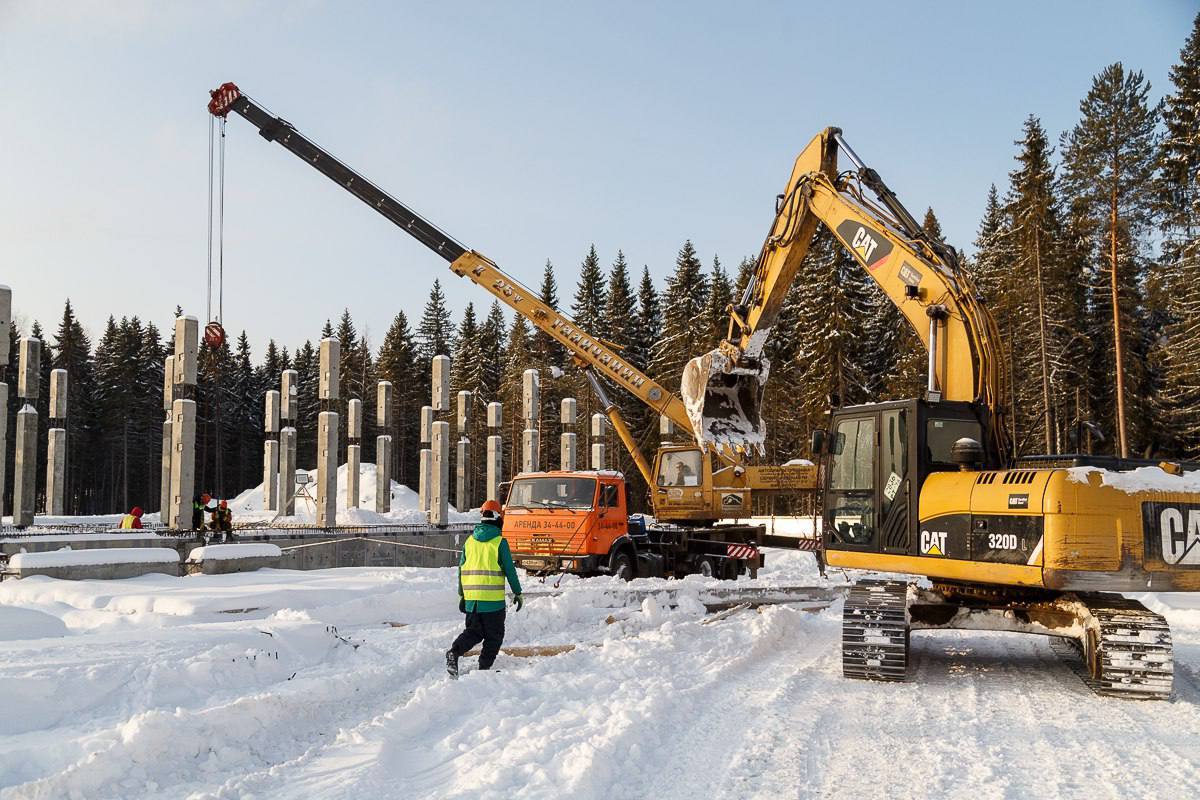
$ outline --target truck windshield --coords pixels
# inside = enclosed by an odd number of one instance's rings
[[[511,508],[564,508],[578,510],[590,510],[593,506],[597,481],[593,478],[565,477],[540,477],[515,480],[512,485],[507,504]]]

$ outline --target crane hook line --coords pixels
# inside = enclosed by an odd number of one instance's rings
[[[212,250],[213,228],[214,161],[214,130],[216,122],[215,118],[209,115],[208,136],[208,209],[206,242],[207,254],[206,312],[206,321],[211,320],[212,296],[212,273],[213,255]]]
[[[219,166],[218,249],[218,308],[216,320],[219,324],[223,324],[223,242],[224,220],[226,152],[225,144],[226,136],[226,121],[223,117],[220,121]]]

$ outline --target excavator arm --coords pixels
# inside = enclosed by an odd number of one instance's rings
[[[226,83],[212,92],[208,109],[215,116],[224,118],[233,111],[256,127],[263,138],[276,142],[318,170],[447,261],[455,274],[470,279],[567,349],[576,363],[591,369],[632,393],[657,413],[667,417],[685,430],[691,426],[682,400],[636,368],[620,355],[617,348],[584,331],[570,318],[542,302],[536,294],[505,273],[491,260],[463,245],[302,135],[288,122],[272,114],[243,93],[232,83]],[[634,453],[640,470],[646,462],[640,453]]]
[[[913,327],[928,352],[928,389],[929,398],[972,402],[980,409],[996,455],[1002,459],[1008,451],[1005,426],[999,422],[1004,409],[1004,369],[998,329],[951,247],[929,238],[874,170],[866,166],[845,143],[838,128],[827,128],[812,140],[797,159],[750,281],[740,300],[730,308],[729,334],[716,350],[692,360],[685,369],[681,390],[697,438],[723,449],[759,445],[765,436],[759,402],[770,366],[762,351],[819,223],[825,226],[873,279]],[[837,172],[838,149],[848,157],[856,169]]]

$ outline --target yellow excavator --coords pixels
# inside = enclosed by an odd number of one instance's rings
[[[915,328],[928,352],[928,380],[924,398],[831,409],[830,430],[814,432],[813,450],[822,467],[822,536],[829,565],[927,577],[930,585],[903,580],[859,580],[849,592],[843,619],[843,672],[850,677],[902,681],[907,671],[910,631],[941,629],[1004,630],[1057,636],[1078,646],[1093,691],[1126,697],[1165,698],[1172,692],[1172,641],[1165,618],[1117,592],[1200,591],[1200,474],[1198,465],[1083,456],[1040,456],[1013,460],[1004,423],[1005,372],[998,329],[953,249],[927,235],[882,180],[847,146],[838,128],[827,128],[798,156],[748,287],[730,311],[728,335],[716,350],[688,362],[683,383],[684,403],[699,440],[730,448],[756,444],[764,433],[758,410],[768,369],[762,350],[818,224],[827,227]],[[838,172],[839,151],[854,168]]]

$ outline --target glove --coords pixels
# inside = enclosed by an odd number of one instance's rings
[[[524,602],[522,593],[514,595],[514,600],[517,612],[521,611],[523,607]]]

